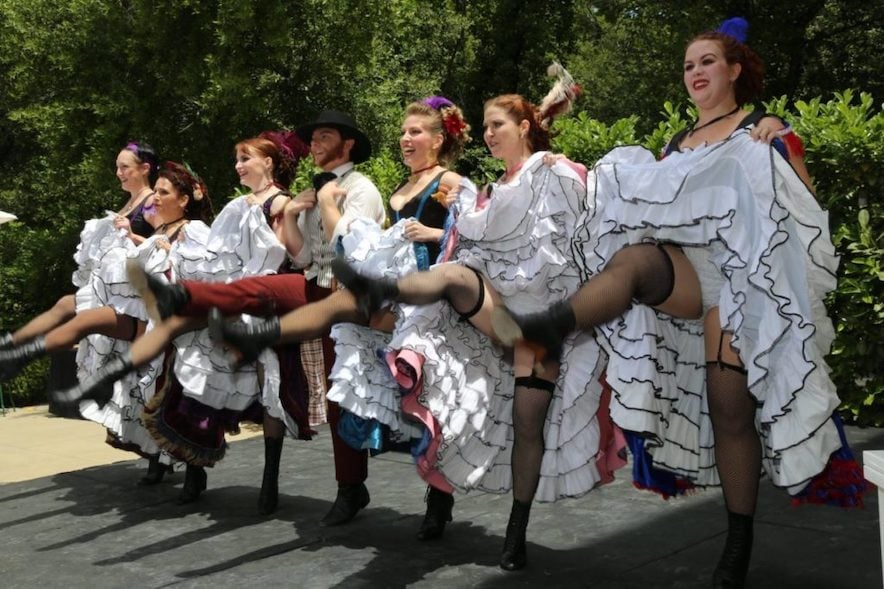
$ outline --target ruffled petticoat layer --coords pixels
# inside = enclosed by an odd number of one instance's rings
[[[424,306],[398,305],[399,320],[388,347],[395,351],[386,358],[402,391],[397,408],[393,384],[387,383],[384,395],[354,387],[349,392],[365,398],[346,407],[370,407],[373,414],[390,419],[390,427],[416,421],[424,424],[428,437],[426,450],[417,459],[419,473],[433,485],[445,489],[480,489],[501,494],[511,489],[512,409],[514,382],[511,360],[493,342],[466,322],[445,302]],[[511,306],[535,312],[577,290],[580,274],[570,257],[571,235],[584,206],[585,190],[579,170],[568,162],[558,162],[551,168],[543,164],[541,152],[528,160],[514,183],[492,186],[491,198],[482,202],[473,184],[464,181],[458,203],[461,213],[457,222],[460,239],[454,263],[465,264],[483,273]],[[624,441],[615,441],[612,430],[598,422],[602,389],[598,381],[604,362],[603,355],[590,336],[580,335],[566,341],[562,370],[545,424],[545,449],[537,498],[541,502],[582,495],[601,483],[610,480],[612,471],[624,463],[618,456]],[[401,274],[390,262],[355,256],[354,263],[367,274],[374,268],[392,268],[392,275]],[[338,356],[343,376],[355,373],[355,362]],[[399,248],[410,251],[410,243]]]
[[[385,359],[391,338],[391,334],[354,324],[345,323],[333,326],[330,335],[335,342],[335,362],[329,376],[331,385],[327,394],[328,399],[339,404],[349,415],[342,415],[344,425],[339,427],[339,432],[347,443],[358,449],[382,450],[385,441],[392,439],[404,442],[423,439],[423,429],[402,412],[399,386],[391,374]],[[377,278],[395,279],[417,270],[418,266],[413,244],[402,237],[406,219],[385,230],[370,220],[358,219],[351,223],[348,233],[343,237],[342,245],[349,262],[361,273]],[[380,424],[386,426],[390,432],[377,431]],[[359,419],[354,422],[351,416]]]
[[[763,464],[773,483],[796,493],[825,468],[831,454],[842,446],[832,415],[839,402],[824,359],[834,333],[821,301],[834,287],[837,260],[829,235],[827,215],[781,155],[750,139],[747,131],[738,131],[729,140],[685,153],[675,153],[656,163],[648,151],[635,147],[615,149],[599,162],[588,178],[591,215],[577,236],[577,251],[582,252],[585,277],[599,272],[615,253],[625,245],[655,240],[685,245],[692,260],[707,261],[719,269],[723,282],[702,269],[699,273],[706,303],[719,306],[722,329],[734,333],[733,343],[747,367],[750,392],[758,402],[756,423],[763,445]],[[717,484],[712,433],[705,397],[703,337],[700,322],[677,321],[638,304],[620,318],[597,329],[610,357],[606,377],[615,392],[610,414],[621,428],[644,434],[655,465],[687,477],[699,485]]]
[[[129,283],[126,273],[126,264],[129,259],[135,259],[151,274],[160,275],[174,264],[175,251],[182,242],[176,242],[170,251],[157,247],[157,241],[165,238],[154,236],[135,246],[126,236],[126,232],[113,228],[113,217],[87,221],[75,258],[79,266],[72,279],[79,288],[76,294],[77,312],[110,305],[118,315],[127,315],[141,321],[148,321],[145,306],[135,290]],[[159,452],[159,448],[144,427],[141,411],[154,393],[156,380],[163,358],[159,358],[114,383],[113,395],[108,403],[101,407],[93,401],[81,401],[79,408],[83,416],[106,427],[109,433],[108,443],[144,455],[152,455]],[[130,342],[93,334],[80,341],[76,358],[78,375],[81,379],[99,369],[108,361],[129,352]],[[209,228],[199,220],[188,224],[183,233],[185,242],[204,243]]]
[[[281,374],[279,361],[274,350],[264,350],[256,363],[234,367],[228,354],[211,340],[207,328],[184,334],[174,340],[174,377],[149,407],[148,427],[162,448],[191,464],[210,465],[223,457],[226,447],[223,437],[224,431],[236,431],[239,419],[260,419],[262,407],[273,417],[283,421],[292,437],[309,437],[311,431],[305,419],[298,419],[286,410],[280,396]],[[227,282],[249,277],[275,273],[285,259],[285,250],[265,220],[260,206],[248,204],[246,197],[240,197],[227,204],[214,221],[204,244],[185,244],[177,250],[176,280]],[[243,315],[241,321],[253,321],[251,317]],[[221,424],[216,427],[205,424]]]

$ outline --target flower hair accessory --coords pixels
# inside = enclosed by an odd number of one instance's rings
[[[453,102],[443,96],[435,95],[425,98],[422,102],[435,110],[440,111],[446,107],[451,107],[455,106]]]
[[[746,43],[748,36],[749,23],[742,17],[733,17],[722,22],[716,31],[729,36],[741,43]]]
[[[297,165],[301,159],[307,156],[310,152],[309,146],[302,141],[294,131],[264,131],[258,137],[272,141],[279,149],[284,159],[290,163],[293,167]]]
[[[465,143],[470,140],[468,133],[470,129],[469,125],[465,121],[456,105],[450,100],[443,96],[435,95],[426,98],[421,102],[440,113],[445,131],[449,136],[462,138]]]

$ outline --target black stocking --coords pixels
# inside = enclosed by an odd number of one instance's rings
[[[429,271],[412,273],[403,278],[397,283],[398,289],[397,301],[418,305],[429,304],[443,299],[447,300],[458,313],[468,319],[478,311],[484,299],[484,284],[478,272],[468,267],[456,264],[444,264]]]
[[[552,382],[532,376],[530,377],[517,377],[513,405],[514,441],[511,460],[513,481],[513,498],[529,505],[532,501],[539,482],[541,464],[544,451],[544,427],[547,413],[555,386]]]
[[[569,300],[575,319],[576,327],[585,330],[589,329],[607,322],[621,315],[631,304],[633,300],[652,306],[661,304],[671,295],[674,285],[674,269],[669,255],[661,246],[653,244],[639,244],[626,247],[615,254],[602,272],[594,276],[579,289]]]
[[[761,446],[759,436],[755,428],[755,402],[748,392],[746,373],[740,368],[717,362],[708,362],[706,371],[708,403],[715,441],[715,455],[726,504],[729,512],[750,516],[755,514],[761,466]]]

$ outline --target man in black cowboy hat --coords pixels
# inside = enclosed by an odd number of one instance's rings
[[[300,193],[285,209],[287,238],[288,244],[303,238],[303,246],[294,259],[295,264],[305,267],[307,302],[314,302],[331,294],[333,282],[331,263],[336,254],[335,244],[348,230],[350,223],[357,218],[370,218],[382,225],[386,215],[379,191],[368,178],[353,169],[354,164],[367,160],[371,154],[370,141],[349,115],[330,110],[322,112],[314,122],[299,128],[296,132],[301,139],[309,144],[314,161],[324,172],[313,179],[315,190]],[[338,491],[335,503],[321,522],[327,526],[343,524],[351,520],[370,500],[364,482],[367,477],[367,452],[353,449],[339,437],[337,427],[341,411],[337,403],[328,401],[327,415],[332,435]],[[322,340],[322,353],[326,380],[334,362],[334,343],[327,335]]]
[[[382,225],[386,212],[379,191],[367,177],[354,170],[354,164],[367,160],[371,154],[371,143],[348,114],[326,110],[315,121],[296,130],[299,137],[309,144],[315,163],[324,171],[314,177],[314,188],[300,193],[286,205],[283,215],[284,243],[296,266],[304,268],[304,274],[281,274],[248,278],[227,284],[184,281],[170,285],[145,274],[143,278],[151,295],[145,298],[154,309],[154,314],[165,318],[172,315],[205,316],[214,308],[225,314],[282,315],[308,303],[320,300],[331,294],[333,286],[331,263],[335,256],[338,237],[346,233],[355,218],[369,218]],[[338,436],[337,425],[340,418],[340,406],[328,401],[328,419],[332,434],[338,490],[335,502],[321,522],[327,526],[343,524],[351,520],[370,500],[364,482],[367,477],[367,451],[355,451]],[[277,508],[277,475],[266,470],[259,508],[262,513],[270,513]],[[325,382],[334,363],[334,344],[327,335],[321,339]],[[281,445],[277,445],[271,462],[278,467]]]

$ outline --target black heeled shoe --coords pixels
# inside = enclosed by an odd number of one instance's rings
[[[526,539],[526,531],[530,513],[531,504],[522,502],[514,499],[507,527],[505,539],[500,561],[500,567],[505,570],[510,571],[520,570],[526,566],[527,562]]]
[[[733,513],[728,511],[728,532],[724,550],[713,574],[713,588],[718,589],[739,589],[744,587],[750,561],[753,542],[753,516]]]
[[[190,299],[189,293],[182,285],[167,283],[150,274],[134,259],[129,259],[126,268],[129,281],[144,301],[149,316],[156,324],[180,312],[188,303]]]
[[[207,473],[203,467],[191,465],[187,465],[184,484],[176,502],[179,506],[197,501],[200,495],[207,487]]]
[[[143,486],[149,486],[161,483],[166,473],[171,473],[173,469],[172,465],[168,465],[160,463],[159,455],[152,455],[149,459],[147,473],[139,480],[138,485]]]
[[[42,335],[20,345],[13,345],[5,349],[0,350],[0,383],[8,381],[14,378],[32,361],[47,354],[46,348],[45,339]]]
[[[129,353],[109,361],[98,370],[74,387],[64,390],[51,391],[50,395],[55,403],[62,405],[72,405],[80,401],[90,399],[95,400],[101,408],[113,397],[112,383],[130,372],[134,369]]]
[[[265,449],[265,460],[262,484],[258,500],[258,512],[262,515],[269,515],[276,511],[278,503],[278,481],[281,453],[283,446],[284,438],[276,438],[264,437]]]
[[[323,527],[330,527],[344,524],[352,520],[360,510],[367,506],[371,500],[367,489],[363,483],[357,484],[339,484],[338,490],[335,502],[329,511],[323,518],[320,523]]]
[[[209,313],[209,333],[213,341],[229,345],[237,350],[240,354],[237,364],[247,364],[255,361],[263,350],[276,344],[280,337],[280,322],[278,317],[274,316],[258,324],[250,325],[225,321],[219,309],[213,307]]]
[[[399,293],[398,287],[395,282],[387,280],[371,278],[360,274],[341,257],[336,257],[331,264],[332,271],[337,281],[351,291],[356,299],[358,310],[368,321],[373,314],[382,308],[385,301],[390,300],[395,300]]]
[[[427,505],[425,516],[421,526],[417,533],[417,538],[422,541],[432,540],[442,536],[447,523],[452,521],[452,510],[454,502],[453,495],[439,490],[429,485],[425,501]]]
[[[576,320],[570,304],[566,301],[560,301],[544,312],[521,316],[513,314],[505,308],[497,307],[492,311],[491,321],[494,332],[499,341],[505,346],[511,347],[518,342],[522,342],[534,349],[538,361],[545,359],[557,360],[561,357],[563,341],[575,328]]]

